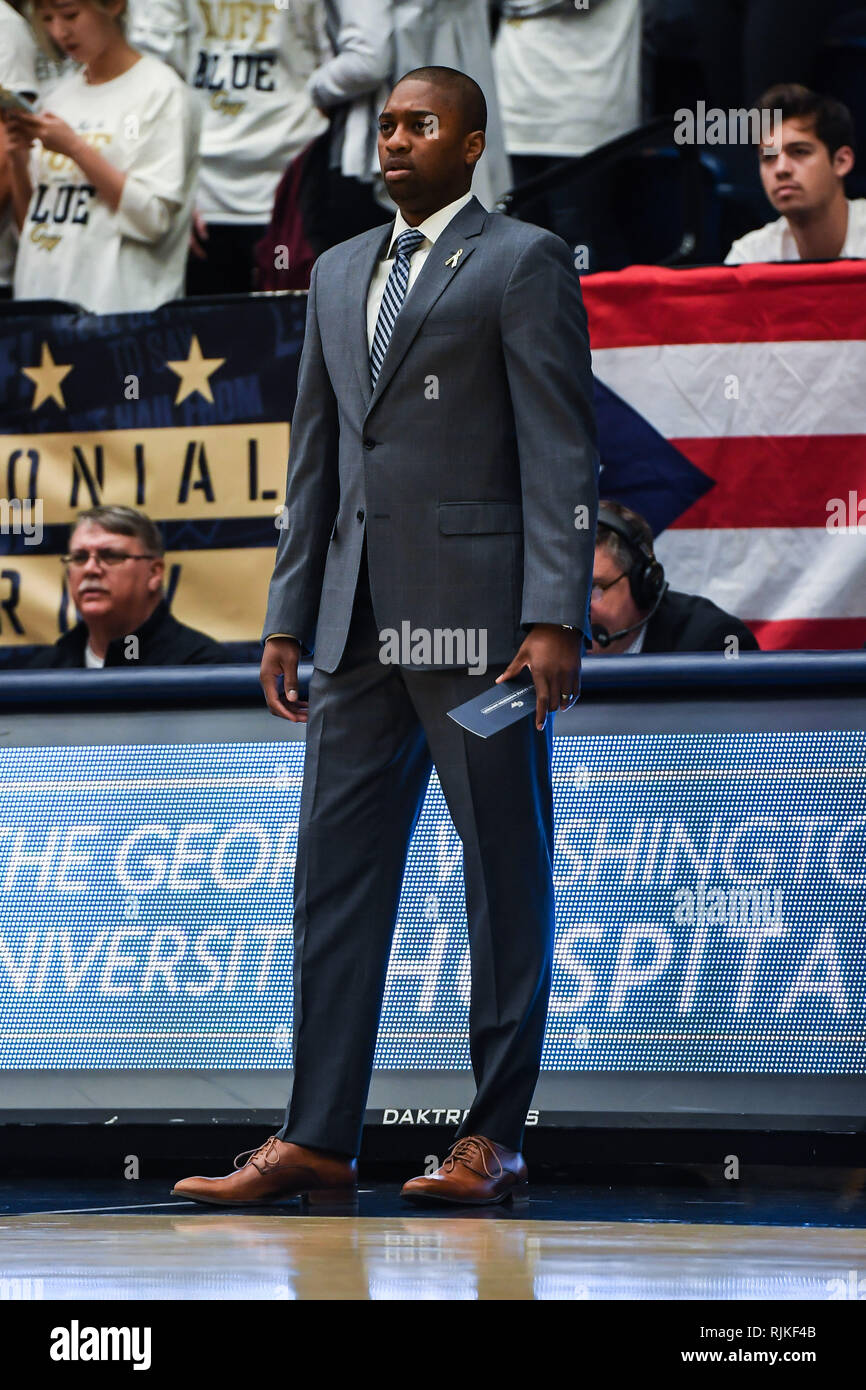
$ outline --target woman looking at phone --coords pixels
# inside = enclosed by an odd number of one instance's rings
[[[96,313],[148,310],[182,294],[197,163],[200,117],[194,97],[174,71],[154,57],[141,54],[126,41],[123,23],[127,0],[36,0],[33,19],[38,34],[80,65],[57,85],[50,97],[51,110],[30,114],[16,110],[3,112],[9,161],[12,203],[20,237],[14,277],[15,299],[57,299],[75,302]]]

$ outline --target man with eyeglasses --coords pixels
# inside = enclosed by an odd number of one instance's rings
[[[81,619],[48,650],[39,654],[31,664],[37,667],[66,668],[96,668],[136,665],[160,666],[227,662],[230,656],[214,639],[177,621],[170,613],[163,591],[164,569],[164,545],[158,527],[144,514],[130,507],[100,506],[79,513],[69,540],[69,553],[62,557],[70,597]]]
[[[703,596],[672,591],[666,580],[662,566],[654,554],[652,530],[645,518],[625,506],[609,500],[602,500],[599,505],[590,607],[593,655],[628,655],[679,652],[732,652],[759,650],[759,644],[747,625]]]

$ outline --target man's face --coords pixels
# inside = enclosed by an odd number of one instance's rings
[[[148,553],[139,538],[112,533],[94,522],[82,522],[74,529],[69,546],[70,555],[78,559],[68,567],[68,584],[72,599],[84,622],[96,620],[107,623],[121,631],[134,631],[146,617],[161,589],[164,567],[163,559],[128,558],[116,563],[105,563],[97,558],[99,552],[140,557]]]
[[[389,195],[404,213],[437,209],[460,196],[469,186],[471,170],[484,148],[484,134],[464,131],[461,109],[434,84],[416,79],[408,79],[396,84],[379,118],[378,149],[380,164]]]
[[[613,553],[605,545],[598,545],[595,549],[593,572],[593,587],[590,606],[590,622],[604,627],[610,634],[639,622],[644,614],[634,602],[625,571]],[[616,654],[629,646],[636,634],[632,633],[603,648],[593,641],[591,651],[595,654]]]
[[[847,146],[841,147],[832,158],[826,145],[819,141],[810,120],[793,118],[782,122],[780,134],[774,131],[771,141],[762,142],[759,153],[761,181],[771,205],[781,214],[794,216],[819,210],[829,204],[839,188],[839,182],[853,165],[853,151]]]

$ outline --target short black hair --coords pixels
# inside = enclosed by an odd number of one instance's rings
[[[780,83],[769,88],[761,97],[758,104],[761,110],[781,111],[783,120],[794,119],[809,120],[813,125],[817,139],[826,146],[831,159],[840,147],[847,146],[856,149],[854,124],[849,109],[841,102],[832,97],[816,93],[803,85],[792,83]]]
[[[462,71],[448,67],[434,65],[417,68],[404,74],[394,86],[408,79],[423,81],[442,88],[458,105],[462,112],[465,134],[477,130],[486,132],[487,122],[487,103],[482,89],[474,79]]]

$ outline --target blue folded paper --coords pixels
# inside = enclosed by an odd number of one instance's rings
[[[449,716],[466,729],[486,739],[536,710],[536,691],[532,680],[527,684],[524,679],[513,679],[496,685],[468,701],[447,712]]]

